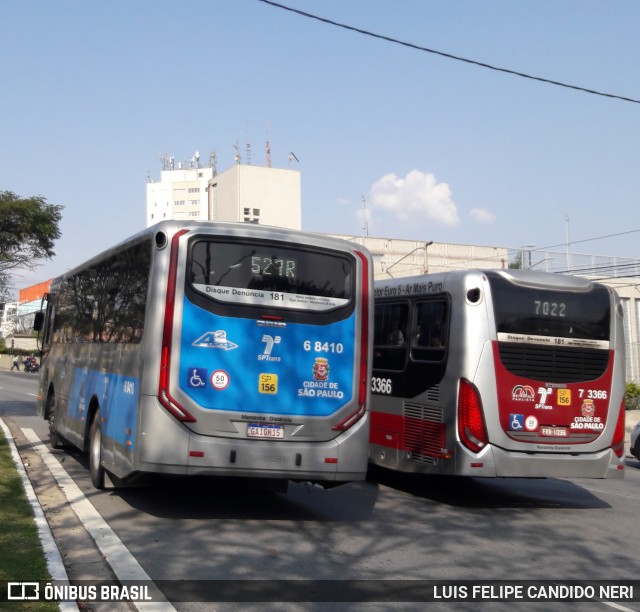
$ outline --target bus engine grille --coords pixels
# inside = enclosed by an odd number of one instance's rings
[[[597,349],[532,345],[500,342],[499,347],[500,358],[505,368],[510,372],[516,375],[546,382],[579,382],[593,380],[603,375],[608,365],[609,359],[609,351]]]
[[[410,453],[409,460],[423,463],[436,464],[438,458],[442,458],[445,445],[445,430],[442,415],[442,410],[440,406],[436,406],[406,402],[404,402],[404,442],[406,450]]]

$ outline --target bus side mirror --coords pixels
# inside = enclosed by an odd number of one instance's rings
[[[34,331],[39,332],[43,329],[45,314],[43,311],[39,311],[35,313],[33,327]]]

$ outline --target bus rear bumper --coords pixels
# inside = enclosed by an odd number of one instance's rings
[[[460,453],[458,457],[458,473],[462,475],[482,477],[516,477],[533,478],[544,477],[567,478],[622,478],[624,474],[624,459],[619,459],[611,449],[588,453],[571,453],[535,452],[531,453],[510,451],[494,446],[489,446],[476,455],[466,452]]]
[[[369,431],[368,413],[361,420],[332,440],[301,442],[205,436],[193,433],[164,413],[154,423],[155,432],[146,431],[140,440],[139,461],[134,467],[136,472],[184,475],[211,475],[235,477],[281,479],[320,482],[346,482],[366,479]]]
[[[241,439],[223,439],[209,440],[194,436],[186,471],[187,475],[216,475],[261,478],[277,478],[307,481],[348,481],[363,480],[366,476],[366,450],[362,451],[360,460],[341,452],[341,439],[307,444]]]

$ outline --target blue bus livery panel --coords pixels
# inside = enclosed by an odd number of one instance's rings
[[[306,416],[329,416],[351,401],[355,358],[353,339],[355,332],[355,313],[346,319],[326,326],[219,316],[198,307],[184,298],[180,361],[180,389],[201,407],[214,410]]]
[[[78,367],[74,369],[72,386],[70,392],[68,417],[73,420],[84,422],[92,398],[97,397],[100,401],[104,429],[103,434],[130,451],[135,451],[137,432],[137,415],[139,395],[139,382],[137,378],[120,374]]]

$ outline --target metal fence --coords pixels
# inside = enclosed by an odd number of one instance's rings
[[[595,280],[613,278],[640,278],[640,259],[554,251],[533,249],[525,247],[509,248],[509,256],[510,266],[559,273],[567,273],[579,276],[587,276]]]

